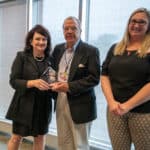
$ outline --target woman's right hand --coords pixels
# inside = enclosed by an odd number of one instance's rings
[[[49,90],[50,89],[49,84],[45,81],[41,79],[36,79],[34,80],[28,80],[27,85],[28,88],[30,88],[34,87],[39,89],[40,90]]]
[[[119,115],[118,112],[119,105],[120,103],[115,100],[111,100],[113,101],[109,102],[108,107],[109,107],[109,111],[115,114],[115,115]]]

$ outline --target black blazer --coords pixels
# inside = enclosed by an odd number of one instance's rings
[[[25,125],[30,126],[32,125],[32,121],[34,101],[35,99],[36,90],[39,90],[35,88],[26,88],[27,80],[30,80],[39,79],[41,75],[33,57],[31,54],[28,54],[24,52],[18,52],[16,58],[13,63],[11,70],[10,79],[10,83],[13,89],[14,87],[15,91],[15,92],[10,105],[8,111],[6,115],[6,118],[11,120],[16,121]],[[51,92],[49,91],[44,91],[47,96],[47,100],[48,98],[50,102],[51,100]],[[46,60],[45,67],[46,69],[49,65],[49,61],[47,60]],[[51,113],[49,119],[51,120]],[[51,107],[50,110],[52,109]]]
[[[96,102],[96,98],[94,90],[94,86],[95,86],[99,83],[100,75],[100,67],[99,52],[97,48],[90,45],[81,41],[80,41],[75,51],[75,53],[71,64],[68,82],[69,86],[69,91],[67,94],[70,109],[72,118],[75,123],[85,123],[93,120],[96,119],[97,115]],[[56,72],[57,70],[58,72],[58,66],[61,58],[65,50],[65,43],[58,45],[54,48],[54,50],[52,54],[53,59]]]

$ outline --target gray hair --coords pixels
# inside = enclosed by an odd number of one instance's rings
[[[81,30],[81,23],[79,19],[73,16],[70,16],[66,18],[63,23],[63,27],[64,29],[64,25],[65,21],[70,20],[72,20],[76,22],[80,30]]]

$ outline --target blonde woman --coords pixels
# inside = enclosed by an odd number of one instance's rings
[[[136,150],[150,150],[150,11],[145,8],[139,8],[132,13],[129,19],[125,33],[123,39],[119,42],[111,47],[104,62],[103,61],[102,70],[101,83],[102,89],[108,104],[107,118],[108,120],[108,128],[113,150],[131,150],[131,143],[133,143]]]

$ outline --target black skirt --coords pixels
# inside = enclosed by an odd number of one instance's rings
[[[34,105],[32,125],[31,127],[21,124],[17,122],[13,122],[13,133],[16,134],[20,135],[24,137],[25,136],[33,136],[35,137],[39,135],[43,135],[47,133],[49,128],[49,124],[51,120],[51,116],[52,108],[51,98],[47,91],[43,92],[43,91],[36,90],[38,91],[35,95],[35,100]]]

